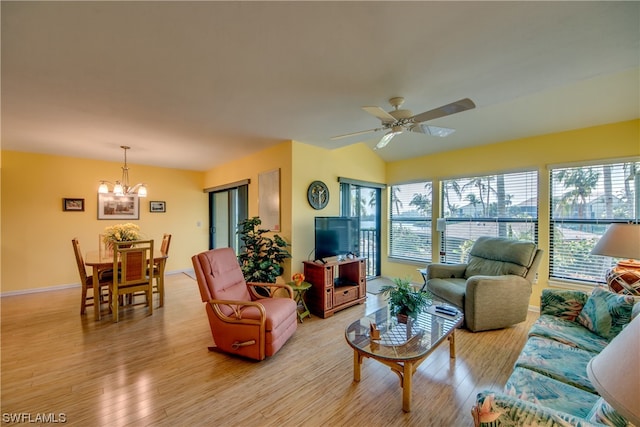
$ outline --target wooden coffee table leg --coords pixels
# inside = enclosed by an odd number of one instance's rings
[[[361,377],[361,370],[362,358],[358,351],[354,350],[354,380],[355,382],[359,382]]]
[[[402,408],[404,412],[411,412],[412,386],[413,364],[412,362],[404,362],[403,371],[402,385],[403,391],[403,398]]]
[[[456,357],[455,352],[455,329],[448,337],[450,349],[450,358],[454,358]]]

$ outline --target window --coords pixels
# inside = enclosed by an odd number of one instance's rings
[[[420,262],[431,262],[432,246],[431,226],[432,218],[432,182],[418,182],[391,186],[390,225],[390,256]]]
[[[441,256],[442,261],[452,263],[466,262],[469,249],[478,237],[483,236],[505,237],[517,240],[528,240],[537,242],[538,210],[538,180],[536,171],[520,172],[442,180],[442,200],[441,204],[446,226],[443,231],[443,240]]]
[[[640,172],[638,162],[629,162],[607,163],[566,167],[553,167],[550,171],[550,274],[551,278],[575,280],[594,283],[604,282],[605,272],[618,260],[590,254],[592,249],[611,223],[618,222],[626,223],[638,218],[639,205],[637,192],[640,187]]]

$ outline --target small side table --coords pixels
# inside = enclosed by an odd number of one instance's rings
[[[298,318],[301,324],[306,316],[311,317],[311,314],[308,308],[304,299],[304,296],[307,290],[311,288],[312,284],[304,281],[299,284],[301,285],[296,285],[296,282],[288,282],[287,284],[293,289],[294,293],[294,299],[298,305]]]
[[[427,282],[427,272],[426,268],[424,269],[417,269],[417,270],[421,275],[423,279],[423,284],[420,290],[423,291],[425,291],[426,286]]]

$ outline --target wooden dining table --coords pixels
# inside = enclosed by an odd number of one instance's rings
[[[113,252],[110,252],[94,250],[86,253],[84,260],[86,265],[93,268],[93,274],[92,278],[94,301],[94,312],[95,320],[101,320],[101,299],[94,296],[99,295],[99,275],[101,271],[113,269],[114,260],[113,257]],[[154,264],[157,264],[159,268],[158,285],[159,289],[164,289],[164,275],[166,260],[168,258],[168,254],[158,250],[154,250]]]

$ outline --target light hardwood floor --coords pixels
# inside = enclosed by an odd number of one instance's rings
[[[527,321],[508,329],[473,334],[459,329],[456,335],[457,358],[451,361],[446,343],[433,352],[414,374],[412,412],[402,413],[400,380],[390,369],[370,359],[365,359],[360,383],[353,383],[353,354],[343,337],[346,325],[380,306],[380,296],[370,295],[366,303],[342,311],[325,320],[314,316],[304,320],[291,340],[273,357],[261,362],[249,361],[206,350],[212,342],[208,323],[195,281],[185,274],[167,275],[165,306],[154,311],[151,317],[143,306],[123,310],[119,324],[112,323],[110,314],[94,323],[92,308],[83,317],[79,313],[80,292],[78,288],[1,298],[1,408],[4,426],[10,416],[64,418],[66,425],[91,426],[195,426],[468,426],[472,425],[470,409],[479,390],[502,388],[525,341],[527,331],[538,314],[531,312]]]

